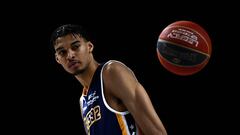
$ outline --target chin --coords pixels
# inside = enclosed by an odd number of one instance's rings
[[[80,69],[77,70],[72,73],[73,75],[77,75],[81,74],[86,70]]]

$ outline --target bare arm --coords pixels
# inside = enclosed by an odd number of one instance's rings
[[[155,111],[153,106],[148,95],[142,85],[139,83],[131,70],[125,66],[117,62],[113,62],[112,64],[107,65],[106,69],[104,72],[104,79],[107,89],[116,97],[122,101],[124,105],[127,109],[132,115],[139,126],[145,135],[167,135],[166,131],[160,119]]]

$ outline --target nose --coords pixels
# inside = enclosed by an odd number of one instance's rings
[[[72,50],[70,49],[68,50],[67,59],[71,59],[75,58],[75,52]]]

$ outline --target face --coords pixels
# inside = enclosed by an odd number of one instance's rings
[[[86,70],[84,69],[86,69],[93,58],[92,53],[93,48],[93,44],[91,42],[84,40],[81,36],[77,35],[69,34],[65,36],[57,38],[54,46],[56,53],[55,52],[56,60],[57,62],[62,65],[65,70],[71,74],[76,75],[80,74]]]

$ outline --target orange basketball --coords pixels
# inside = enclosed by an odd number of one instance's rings
[[[157,52],[158,58],[161,64],[169,71],[178,75],[191,75],[198,72],[205,67],[209,60],[211,55],[212,48],[211,41],[207,32],[199,25],[193,22],[189,21],[177,21],[167,26],[160,34],[157,44]]]

